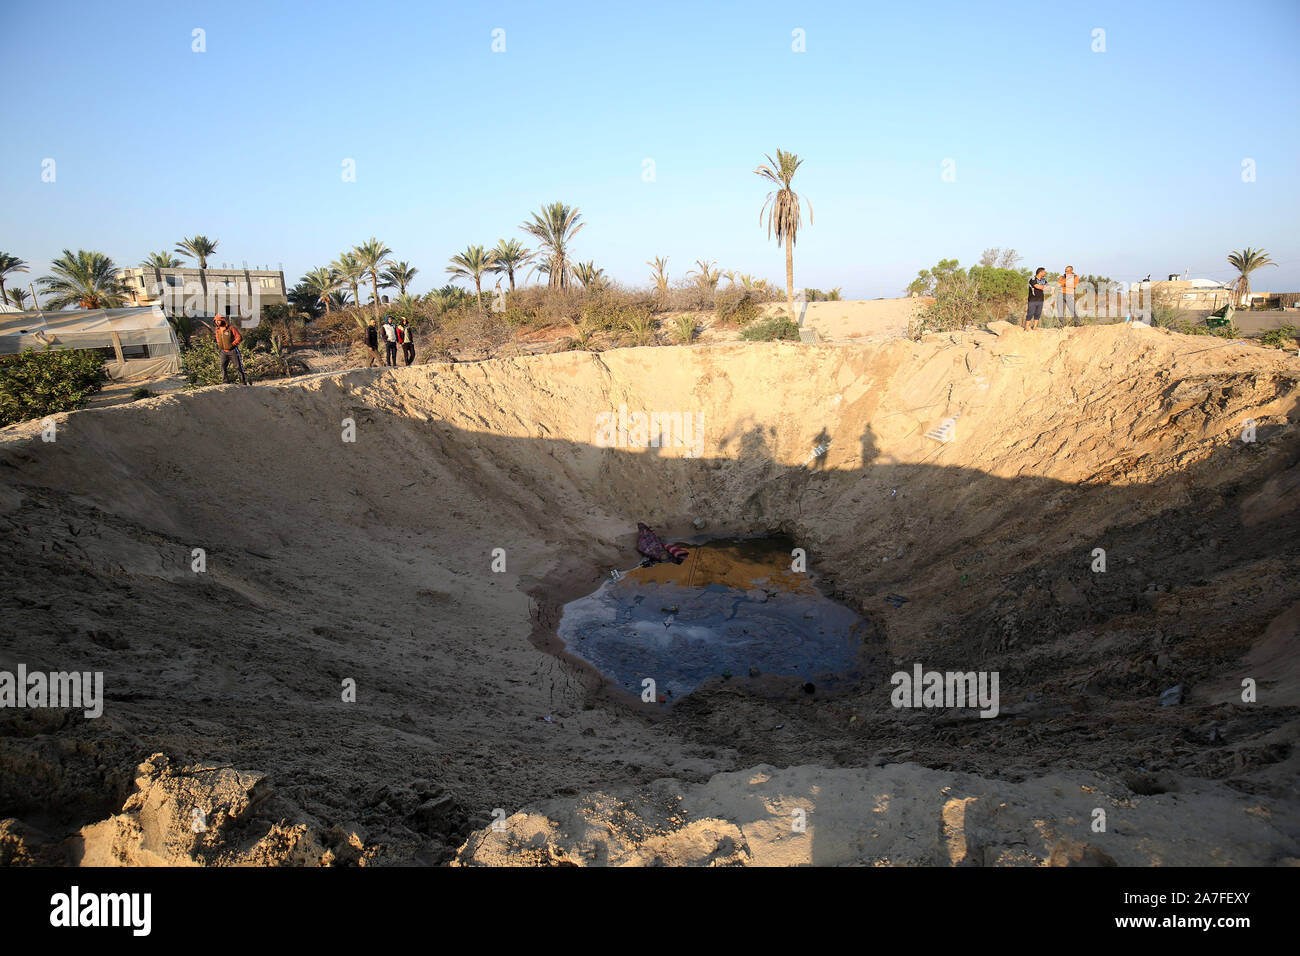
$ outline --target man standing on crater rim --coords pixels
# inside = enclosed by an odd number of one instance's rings
[[[1028,291],[1027,308],[1024,325],[1026,329],[1038,329],[1043,309],[1045,291],[1047,287],[1046,272],[1045,267],[1038,267],[1028,283]]]

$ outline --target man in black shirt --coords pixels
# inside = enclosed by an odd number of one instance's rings
[[[368,352],[368,362],[367,367],[375,367],[378,363],[379,356],[377,351],[378,345],[378,331],[375,318],[371,318],[366,328],[366,341]]]
[[[1038,329],[1044,305],[1044,295],[1047,287],[1046,272],[1045,267],[1037,267],[1034,276],[1028,281],[1028,291],[1027,308],[1024,325],[1026,329]]]

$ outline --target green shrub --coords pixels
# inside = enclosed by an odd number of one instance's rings
[[[245,339],[239,348],[245,375],[250,382],[286,377],[307,372],[307,367],[301,359],[289,357],[273,339],[269,351],[250,350]],[[182,371],[185,376],[187,389],[223,384],[221,378],[219,356],[214,344],[197,346],[181,352]],[[238,370],[233,363],[228,368],[228,384],[241,384]]]
[[[640,346],[650,344],[654,341],[655,329],[655,323],[649,312],[636,312],[627,318],[625,328],[635,345]]]
[[[1289,350],[1297,348],[1297,328],[1288,324],[1275,329],[1267,331],[1261,336],[1260,343],[1266,347]]]
[[[1233,323],[1217,327],[1210,327],[1201,322],[1194,322],[1185,318],[1177,318],[1165,327],[1183,334],[1201,336],[1214,336],[1227,339],[1235,339],[1240,337],[1240,329]]]
[[[241,346],[251,351],[256,350],[259,345],[269,348],[273,337],[272,322],[265,318],[255,327],[246,329],[238,325],[242,338]],[[232,324],[238,323],[239,319],[233,319]]]
[[[100,352],[83,350],[55,350],[48,347],[39,353],[29,347],[21,354],[0,357],[0,426],[76,409],[102,388],[107,379],[104,356]]]
[[[954,331],[980,322],[985,311],[980,300],[978,281],[960,273],[945,278],[938,286],[935,293],[935,301],[909,323],[909,336],[915,340],[928,332]]]
[[[673,339],[681,344],[690,344],[695,338],[698,332],[695,316],[689,314],[674,317]]]
[[[1151,324],[1155,327],[1167,328],[1181,330],[1181,326],[1190,325],[1185,312],[1176,306],[1161,304],[1156,304],[1152,310]]]
[[[789,318],[782,316],[773,316],[750,323],[741,333],[740,338],[745,341],[763,341],[767,342],[782,340],[798,341],[800,337],[798,326]]]

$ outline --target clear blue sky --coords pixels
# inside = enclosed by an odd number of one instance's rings
[[[516,4],[74,2],[7,3],[0,13],[0,67],[6,90],[0,169],[0,249],[27,259],[38,278],[63,247],[101,250],[125,266],[197,232],[221,240],[214,262],[283,265],[290,282],[373,234],[420,270],[416,292],[444,284],[447,258],[467,245],[516,236],[527,213],[555,199],[579,206],[587,223],[573,250],[624,282],[648,283],[646,259],[666,254],[674,278],[699,258],[784,283],[784,255],[757,222],[766,189],[751,170],[779,146],[806,158],[794,182],[816,211],[796,246],[796,287],[843,287],[847,298],[897,295],[918,269],[948,256],[970,265],[987,246],[1014,246],[1031,265],[1132,279],[1190,269],[1193,277],[1232,278],[1225,254],[1248,245],[1267,248],[1280,267],[1255,274],[1255,289],[1300,290],[1300,6],[1297,2],[857,3],[522,2]],[[206,32],[206,53],[191,52],[193,29]],[[44,159],[56,160],[56,182],[41,182]],[[342,182],[343,160],[356,160],[356,183]],[[806,31],[806,53],[791,51],[794,29]],[[1242,182],[1242,159],[1255,160],[1256,181]],[[505,29],[505,53],[491,52],[495,28]],[[1105,30],[1105,52],[1092,52],[1096,28]],[[954,160],[955,182],[942,181],[944,159]],[[642,181],[646,158],[655,161],[655,182]]]

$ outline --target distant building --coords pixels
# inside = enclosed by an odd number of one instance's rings
[[[287,303],[287,291],[283,271],[240,268],[174,268],[134,267],[119,270],[119,277],[125,286],[128,304],[132,306],[161,306],[167,314],[185,314],[199,318],[211,318],[219,314],[233,319],[239,316],[247,325],[255,325],[260,319],[261,309],[267,305]]]
[[[1158,305],[1196,311],[1213,311],[1229,303],[1232,291],[1223,283],[1207,279],[1174,279],[1167,281],[1151,282],[1151,293],[1153,302]]]

